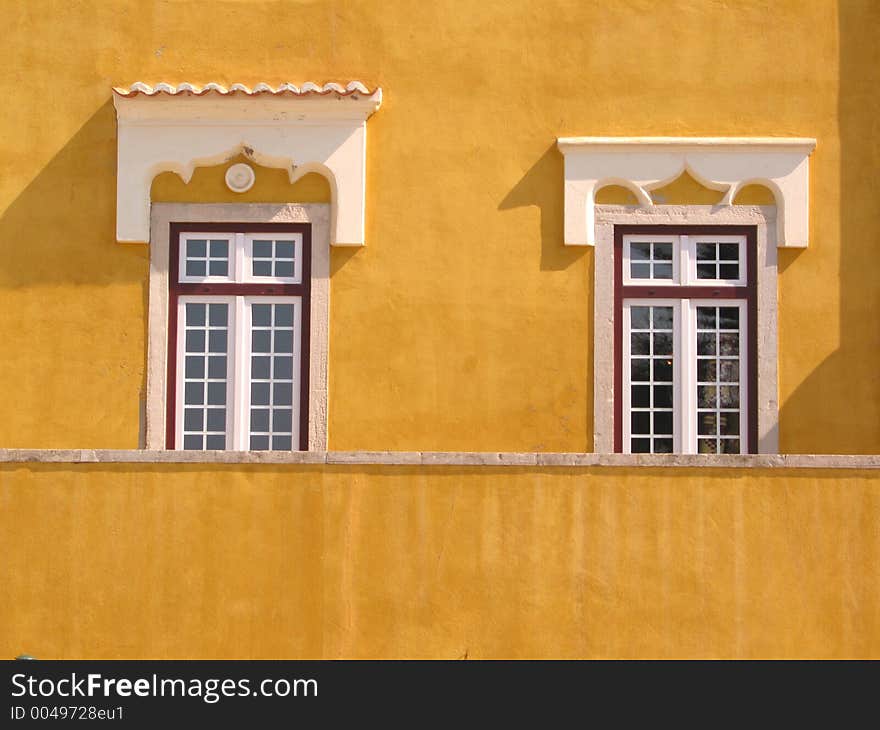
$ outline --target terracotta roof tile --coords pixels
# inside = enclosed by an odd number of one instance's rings
[[[197,96],[213,93],[222,95],[243,94],[252,96],[261,94],[306,96],[307,95],[325,95],[350,96],[359,93],[370,97],[380,91],[378,88],[371,91],[361,81],[351,81],[345,86],[335,83],[327,83],[322,86],[309,81],[299,86],[287,83],[274,87],[266,83],[258,83],[252,88],[238,82],[228,87],[215,83],[208,83],[203,86],[187,83],[182,83],[175,86],[167,83],[159,83],[154,86],[141,82],[136,82],[128,87],[114,87],[114,93],[123,97],[132,97],[142,94],[147,96],[187,94]]]

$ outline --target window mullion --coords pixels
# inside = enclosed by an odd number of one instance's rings
[[[245,299],[241,296],[235,296],[233,305],[234,329],[230,350],[230,358],[233,375],[232,381],[231,414],[232,429],[231,436],[232,448],[236,450],[245,450],[243,431],[245,427],[242,402],[245,395],[245,363],[244,359],[247,345],[246,330],[247,314],[245,310]]]
[[[679,421],[681,432],[680,453],[696,453],[696,335],[695,310],[690,299],[682,299],[680,308],[679,331],[679,338],[681,355],[679,359]]]
[[[246,252],[245,237],[244,233],[236,233],[234,237],[234,254],[235,258],[234,281],[240,283],[245,280],[246,263],[245,256]]]

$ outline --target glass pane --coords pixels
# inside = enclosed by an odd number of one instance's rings
[[[737,330],[739,329],[739,308],[735,307],[721,307],[719,310],[719,328]]]
[[[740,454],[740,439],[722,439],[721,442],[722,448],[722,452],[728,454]]]
[[[272,240],[255,240],[253,243],[253,258],[272,258]]]
[[[699,408],[709,408],[713,409],[717,407],[717,390],[715,386],[697,386],[697,404]]]
[[[714,264],[697,264],[697,279],[708,279],[715,280],[717,275],[716,265]]]
[[[201,261],[187,260],[185,268],[185,273],[187,277],[201,277],[206,276],[206,261]]]
[[[226,383],[209,382],[207,387],[208,391],[208,404],[211,405],[224,406],[226,403],[226,392],[227,390]]]
[[[211,261],[209,265],[209,274],[212,276],[228,276],[228,262],[224,261]]]
[[[659,332],[653,334],[653,355],[673,355],[673,338],[672,333]]]
[[[649,329],[650,315],[650,307],[640,306],[634,306],[630,308],[631,320],[631,325],[632,329],[639,330]]]
[[[200,434],[185,434],[183,441],[183,448],[187,450],[203,450],[203,436]]]
[[[217,378],[226,380],[226,356],[212,356],[208,358],[208,377],[213,379]]]
[[[672,261],[673,249],[673,243],[653,243],[653,255],[655,260],[662,261]]]
[[[646,332],[647,333],[631,333],[631,355],[646,355],[650,354],[650,346],[651,334]]]
[[[649,408],[651,404],[650,401],[650,386],[646,385],[635,385],[631,387],[631,406],[637,408]]]
[[[279,277],[293,277],[295,273],[294,262],[292,261],[276,261],[274,265],[274,276]]]
[[[651,243],[630,243],[630,259],[633,261],[648,261],[651,257]]]
[[[711,439],[698,439],[698,453],[703,454],[712,454],[717,453],[717,440],[713,438]]]
[[[204,428],[204,410],[200,408],[184,408],[184,429],[187,431],[202,431]]]
[[[650,381],[650,360],[646,359],[633,359],[631,362],[631,381],[635,382],[642,381]]]
[[[197,379],[204,377],[205,361],[205,357],[195,357],[187,356],[185,359],[185,377]]]
[[[672,360],[660,358],[653,359],[654,370],[653,375],[655,381],[664,382],[671,382],[673,378],[672,369]]]
[[[665,435],[671,435],[673,432],[673,416],[672,412],[666,411],[667,412],[660,411],[653,414],[653,429],[654,434]]]
[[[269,450],[270,438],[268,435],[251,435],[250,440],[250,450]]]
[[[284,241],[276,241],[275,246],[275,255],[276,259],[293,259],[295,254],[295,246],[294,242]]]
[[[739,360],[725,360],[720,362],[720,380],[723,382],[739,382]]]
[[[672,279],[673,275],[673,268],[671,264],[655,264],[653,269],[654,279]]]
[[[651,279],[651,268],[649,264],[635,263],[631,263],[631,269],[630,276],[634,279]]]
[[[228,240],[210,240],[210,257],[213,259],[228,259]]]
[[[721,333],[719,336],[719,354],[727,356],[739,355],[739,337],[738,333]]]
[[[737,280],[739,277],[739,266],[736,264],[724,264],[719,267],[719,278],[723,280]]]
[[[211,450],[224,450],[226,446],[226,435],[213,434],[205,436],[206,449]]]
[[[186,242],[186,258],[207,258],[207,242],[203,239],[191,239]]]
[[[293,375],[293,357],[274,357],[274,375],[275,379],[292,379]]]
[[[274,307],[274,320],[275,326],[282,327],[293,327],[293,320],[294,304],[276,304]]]
[[[716,335],[714,332],[706,333],[697,333],[697,355],[712,355],[716,354]]]
[[[250,415],[250,428],[252,432],[269,432],[270,411],[267,407],[266,409],[251,408]]]
[[[275,383],[272,388],[273,392],[273,403],[276,405],[292,405],[293,401],[293,390],[292,383]]]
[[[651,440],[648,438],[631,438],[631,453],[651,453]]]
[[[292,440],[291,436],[280,436],[276,435],[272,437],[272,450],[291,450],[292,446]]]
[[[257,379],[270,379],[270,365],[271,359],[268,357],[262,357],[254,356],[252,358],[251,377]]]
[[[733,243],[724,243],[720,245],[720,254],[719,259],[727,261],[738,261],[739,255],[739,244]]]
[[[263,405],[268,406],[270,403],[270,398],[271,384],[267,382],[255,382],[251,384],[251,405]]]
[[[202,303],[186,303],[186,321],[189,326],[203,326],[205,323],[206,309],[206,305]]]
[[[185,382],[184,401],[184,405],[200,405],[204,404],[204,383],[200,382]]]
[[[697,307],[697,323],[698,329],[714,330],[716,327],[716,307]]]
[[[697,363],[697,377],[699,382],[716,382],[716,361],[713,359],[699,359]]]
[[[655,408],[672,408],[673,402],[673,385],[660,385],[658,386],[654,386],[654,402],[653,404]]]
[[[271,330],[266,329],[264,330],[254,329],[252,332],[252,351],[255,353],[267,353],[271,352]]]
[[[292,432],[292,409],[279,409],[277,408],[272,411],[272,428],[273,432]]]
[[[712,243],[697,243],[696,248],[697,261],[712,261],[716,260],[716,244]]]
[[[736,436],[740,434],[739,427],[739,413],[722,413],[719,417],[720,431],[721,435]]]
[[[272,261],[260,261],[254,260],[252,264],[253,276],[272,276]]]
[[[654,329],[665,329],[672,330],[673,307],[656,306],[652,307],[653,315],[653,325]]]
[[[226,330],[211,330],[209,333],[209,351],[213,353],[227,353],[227,334]]]
[[[252,304],[252,326],[265,327],[271,326],[271,311],[272,305],[268,304]]]
[[[669,438],[654,438],[654,453],[672,453],[673,449],[673,439]]]
[[[277,330],[274,334],[274,353],[293,353],[293,330]]]
[[[698,433],[701,435],[716,435],[716,414],[712,413],[700,413],[697,420],[698,426]]]
[[[213,327],[226,327],[228,318],[228,305],[224,303],[212,303],[209,307],[209,324]]]
[[[739,399],[739,386],[721,386],[719,390],[720,398],[720,408],[739,408],[740,404]]]
[[[651,416],[650,412],[644,412],[639,411],[631,413],[631,432],[634,434],[649,434],[650,430]]]
[[[225,408],[209,408],[207,411],[207,422],[206,427],[207,431],[216,432],[221,432],[225,431],[226,417],[226,413]]]
[[[185,345],[187,353],[194,353],[205,352],[205,347],[206,341],[204,329],[192,329],[185,332]]]

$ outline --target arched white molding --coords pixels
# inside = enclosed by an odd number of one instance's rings
[[[809,232],[809,157],[817,142],[811,138],[763,138],[569,137],[556,140],[564,157],[565,179],[565,245],[595,245],[595,194],[600,188],[610,184],[623,185],[634,192],[643,208],[653,207],[650,192],[673,181],[686,171],[707,188],[726,191],[720,206],[730,206],[738,191],[749,184],[762,184],[774,193],[777,205],[778,247],[807,247]]]
[[[150,188],[155,175],[172,170],[188,183],[196,167],[220,164],[240,154],[262,166],[287,169],[292,183],[309,172],[318,172],[328,178],[331,190],[331,243],[342,246],[364,246],[366,134],[366,120],[381,105],[382,89],[368,91],[360,82],[353,82],[347,86],[306,84],[300,88],[287,84],[275,89],[262,83],[252,90],[237,84],[228,90],[213,83],[202,88],[185,84],[175,87],[163,84],[153,87],[138,83],[127,89],[113,89],[118,125],[117,188],[117,239],[122,242],[146,242],[150,240]]]

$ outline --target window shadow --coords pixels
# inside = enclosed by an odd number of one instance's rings
[[[877,140],[877,119],[880,115],[880,72],[880,48],[875,40],[880,21],[880,6],[873,0],[848,0],[838,4],[839,38],[839,86],[838,109],[840,152],[840,188],[839,347],[819,365],[789,397],[781,410],[781,451],[808,453],[880,453],[880,368],[876,364],[880,355],[880,327],[877,320],[880,274],[876,259],[880,244],[880,223],[875,195],[877,171],[880,167],[880,145]],[[791,258],[780,255],[780,270],[796,270],[808,257]]]
[[[588,247],[572,246],[564,246],[564,195],[563,158],[554,141],[504,198],[498,207],[499,212],[532,205],[540,209],[540,234],[541,240],[540,269],[547,271],[563,270],[585,255]]]
[[[108,99],[20,193],[0,216],[0,287],[15,288],[46,284],[68,286],[81,284],[102,286],[127,282],[147,283],[148,251],[145,245],[117,243],[115,232],[116,176],[116,123],[112,100]]]

